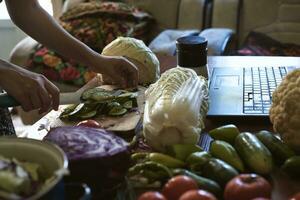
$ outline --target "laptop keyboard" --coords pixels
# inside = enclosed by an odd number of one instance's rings
[[[268,114],[271,105],[272,99],[272,94],[275,89],[281,82],[283,77],[286,76],[287,72],[285,67],[252,67],[250,68],[244,68],[244,96],[243,100],[244,100],[243,112],[246,114]]]

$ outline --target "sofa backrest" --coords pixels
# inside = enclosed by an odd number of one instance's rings
[[[282,42],[289,43],[300,44],[300,0],[214,0],[213,4],[212,19],[212,27],[219,27],[232,28],[238,34],[239,44],[241,44],[250,31],[262,32],[275,39]]]
[[[125,2],[135,5],[147,11],[153,15],[157,22],[159,31],[167,29],[197,29],[201,30],[203,27],[204,17],[204,12],[205,0],[125,0]],[[62,12],[64,12],[80,2],[82,2],[85,0],[66,0],[63,6]],[[52,1],[58,1],[54,0]]]

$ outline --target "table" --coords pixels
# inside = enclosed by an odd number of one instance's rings
[[[210,69],[213,67],[240,67],[263,66],[300,66],[300,57],[250,57],[228,56],[214,56],[212,57],[208,57],[208,65]],[[266,129],[272,131],[272,126],[268,119],[262,121],[260,118],[251,120],[239,119],[219,119],[216,118],[212,119],[206,119],[206,127],[205,131],[215,128],[221,125],[226,124],[232,123],[236,124],[240,131],[245,131],[254,132],[259,130]],[[300,191],[300,182],[291,180],[287,177],[276,170],[272,176],[273,181],[274,179],[273,185],[274,191],[272,195],[272,199],[277,200],[283,200],[287,199],[293,194]],[[176,58],[172,56],[158,55],[161,65],[161,73],[172,67],[176,67]],[[36,123],[35,123],[26,134],[22,136],[33,137],[35,133],[40,134],[36,132],[44,122],[43,118]],[[28,134],[30,131],[30,136]]]
[[[209,71],[211,71],[212,67],[243,67],[262,66],[266,67],[271,66],[300,66],[300,57],[269,57],[263,56],[259,57],[247,56],[212,56],[208,58],[208,63]],[[245,131],[254,132],[265,129],[266,130],[273,131],[272,125],[268,119],[254,118],[250,120],[246,118],[242,119],[236,118],[224,118],[220,119],[216,118],[206,119],[206,127],[204,132],[225,124],[233,123],[238,127],[240,131]],[[272,200],[284,200],[289,198],[293,194],[300,191],[300,181],[293,181],[276,170],[272,178],[274,181],[273,185],[273,189]],[[176,66],[176,58],[169,56],[162,56],[164,55],[158,57],[161,61],[162,67],[161,65],[162,72],[166,70],[171,66]]]
[[[286,57],[264,56],[208,56],[208,63],[209,71],[211,72],[213,67],[245,67],[262,66],[266,67],[275,66],[300,66],[300,57]],[[250,119],[252,120],[247,119],[229,118],[224,122],[224,118],[221,119],[215,118],[211,119],[206,119],[206,131],[226,123],[234,123],[238,124],[241,131],[256,131],[264,129],[272,131],[272,125],[268,119]],[[176,57],[172,56],[162,55],[157,55],[161,63],[161,73],[172,67],[176,66]]]

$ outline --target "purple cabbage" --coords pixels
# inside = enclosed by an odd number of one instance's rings
[[[109,131],[103,129],[99,129],[81,126],[71,126],[67,127],[59,127],[51,129],[47,135],[44,140],[50,141],[60,146],[64,151],[66,153],[69,160],[94,159],[113,156],[120,153],[128,151],[128,143],[121,138],[117,136],[113,133]]]

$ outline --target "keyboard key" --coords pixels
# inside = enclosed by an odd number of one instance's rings
[[[262,95],[262,100],[265,102],[270,100],[270,96],[268,95]]]
[[[256,68],[244,68],[244,113],[249,114],[253,114],[268,113],[272,102],[272,94],[278,85],[281,83],[282,79],[286,74],[286,67],[258,67],[260,68],[254,67]]]
[[[261,114],[264,112],[257,110],[253,110],[249,111],[244,111],[245,114]]]

